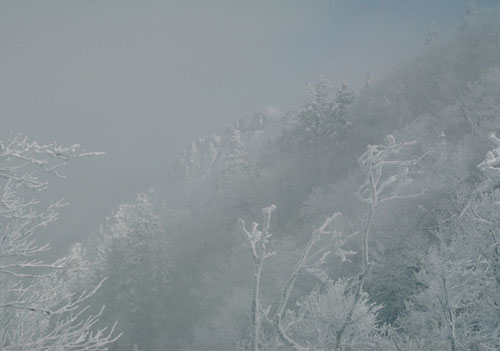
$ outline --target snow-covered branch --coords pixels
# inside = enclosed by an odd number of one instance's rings
[[[409,147],[415,145],[416,141],[397,143],[395,139],[391,134],[386,137],[387,141],[386,145],[367,145],[367,151],[358,158],[359,165],[365,176],[365,181],[359,189],[358,196],[362,201],[367,203],[371,206],[373,210],[381,203],[397,199],[401,199],[415,197],[421,195],[421,193],[405,193],[406,188],[415,181],[411,176],[419,172],[412,170],[430,151],[424,153],[418,157],[409,159],[401,159],[396,156]]]
[[[292,326],[289,321],[285,323],[286,308],[288,304],[299,273],[304,270],[316,276],[323,284],[328,280],[328,276],[324,269],[326,259],[332,252],[345,261],[357,252],[344,250],[341,248],[346,239],[357,233],[344,237],[340,232],[329,229],[333,223],[341,214],[337,212],[325,219],[321,226],[312,232],[311,236],[286,282],[280,297],[276,311],[272,317],[269,316],[270,308],[262,309],[260,299],[260,284],[263,261],[275,253],[266,247],[271,238],[270,227],[271,215],[277,206],[272,205],[263,209],[264,217],[264,224],[261,232],[258,223],[254,222],[250,231],[246,227],[244,221],[240,220],[242,231],[247,237],[254,263],[253,293],[251,306],[252,316],[252,338],[251,342],[253,350],[258,350],[261,342],[259,336],[262,321],[266,321],[273,325],[280,340],[286,347],[301,351],[312,350],[309,346],[300,344],[288,331]],[[291,324],[300,323],[297,319]]]
[[[37,199],[35,193],[47,189],[49,176],[64,177],[59,171],[69,162],[77,158],[103,154],[95,152],[84,152],[79,145],[64,147],[56,143],[48,144],[40,144],[19,135],[12,135],[5,143],[0,140],[0,314],[0,349],[40,351],[45,350],[107,350],[107,346],[119,337],[114,328],[95,329],[103,310],[93,315],[88,312],[87,302],[95,293],[102,283],[89,291],[77,292],[77,280],[82,277],[83,271],[82,257],[74,257],[82,250],[73,250],[72,254],[50,263],[41,260],[39,255],[49,249],[49,243],[41,244],[36,237],[38,230],[57,220],[60,208],[66,205],[62,199],[46,206]]]
[[[463,216],[467,211],[471,211],[474,219],[484,223],[493,224],[486,220],[480,215],[475,207],[475,203],[478,197],[482,198],[484,194],[490,192],[500,184],[500,139],[497,137],[495,132],[490,132],[488,135],[488,139],[494,144],[495,148],[487,152],[484,160],[476,166],[482,174],[483,178],[475,190],[473,191],[469,200],[461,212],[460,216]],[[496,202],[497,206],[500,202]]]

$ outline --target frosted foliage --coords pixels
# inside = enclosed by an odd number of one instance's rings
[[[415,158],[407,157],[403,154],[409,147],[415,145],[416,141],[403,142],[397,143],[393,135],[388,134],[386,138],[386,144],[376,145],[367,145],[367,151],[358,158],[358,163],[364,175],[364,182],[359,188],[357,195],[361,201],[367,204],[367,211],[362,235],[363,245],[363,260],[364,272],[361,278],[361,286],[371,268],[370,255],[370,233],[373,218],[379,206],[386,202],[402,199],[408,199],[421,196],[423,191],[416,191],[410,187],[414,181],[412,176],[420,172],[416,167],[427,153],[432,152],[430,150]]]
[[[336,95],[334,109],[335,119],[341,126],[345,126],[350,124],[350,120],[352,112],[351,109],[351,105],[355,99],[355,95],[353,91],[349,89],[349,88],[346,84],[342,84],[336,91]]]
[[[355,305],[355,309],[352,316],[353,323],[348,326],[341,344],[337,345],[336,332],[341,329],[344,322],[349,314],[355,299],[354,293],[348,292],[349,283],[342,280],[330,281],[322,288],[315,288],[310,295],[297,302],[298,310],[294,312],[289,312],[284,323],[289,326],[289,330],[303,345],[309,345],[312,350],[333,350],[337,349],[370,350],[383,349],[384,341],[378,334],[379,329],[377,325],[376,314],[380,307],[369,303],[367,294],[363,294],[362,298]]]
[[[329,80],[322,78],[314,85],[309,85],[308,90],[309,99],[300,112],[299,116],[299,120],[307,136],[318,136],[321,132],[322,127],[324,122],[328,117],[332,109],[333,102],[332,96],[331,98],[332,90]]]
[[[113,216],[106,218],[106,222],[100,229],[102,239],[98,246],[99,257],[104,261],[115,239],[120,240],[124,239],[129,240],[131,235],[132,237],[138,233],[145,233],[152,236],[156,235],[160,230],[161,226],[160,222],[160,218],[155,212],[151,200],[150,194],[142,193],[136,197],[136,203],[132,204],[120,204]]]
[[[259,231],[259,225],[254,221],[250,230],[246,228],[245,223],[240,220],[242,231],[246,235],[254,261],[253,292],[251,306],[252,326],[251,349],[291,349],[304,351],[321,349],[342,350],[349,348],[362,350],[366,349],[375,350],[384,342],[381,331],[376,322],[376,313],[379,307],[369,304],[367,295],[358,290],[354,292],[353,286],[342,280],[334,282],[328,277],[325,268],[327,257],[332,253],[340,257],[342,262],[350,259],[356,252],[345,250],[341,248],[349,238],[357,234],[356,232],[346,236],[331,228],[340,213],[336,213],[326,219],[321,226],[313,232],[288,278],[278,301],[277,307],[269,306],[265,308],[260,303],[260,284],[264,260],[275,254],[268,248],[271,238],[270,229],[271,214],[277,208],[273,205],[263,209],[264,217],[263,229]],[[297,303],[297,310],[288,310],[292,291],[301,272],[308,272],[317,278],[322,285]],[[272,326],[274,333],[263,333],[262,326],[264,322]]]
[[[411,145],[415,145],[416,141],[397,143],[391,134],[386,137],[387,142],[383,145],[368,145],[365,153],[358,158],[358,162],[362,171],[366,176],[364,184],[360,188],[358,194],[361,200],[367,203],[374,209],[379,205],[385,202],[397,199],[414,197],[421,195],[421,192],[415,193],[408,192],[408,186],[415,182],[411,175],[416,174],[414,168],[427,153],[425,153],[419,157],[407,159],[401,158],[400,154]]]
[[[498,198],[500,141],[493,132],[487,136],[495,146],[478,166],[483,177],[460,215],[453,218],[436,233],[439,244],[432,248],[416,278],[426,288],[407,303],[408,314],[399,320],[404,336],[399,344],[406,349],[459,350],[497,350],[500,346],[500,329],[499,325],[500,313],[498,306],[500,299],[499,288],[500,276],[498,234],[499,213]]]
[[[41,175],[63,177],[60,171],[65,164],[78,157],[98,155],[100,153],[87,153],[82,151],[79,145],[63,147],[55,143],[42,145],[18,135],[12,135],[5,143],[0,141],[0,260],[0,349],[13,350],[103,350],[118,337],[110,328],[96,329],[95,325],[103,311],[91,316],[86,313],[86,301],[93,295],[100,284],[89,290],[76,292],[76,281],[81,275],[86,266],[81,245],[74,245],[68,256],[47,264],[38,258],[49,249],[49,244],[40,244],[36,236],[38,229],[46,226],[57,219],[59,209],[65,205],[61,200],[45,206],[35,196],[37,192],[47,189],[48,182]]]
[[[488,135],[490,140],[494,143],[495,147],[493,150],[487,152],[485,160],[478,165],[478,169],[482,172],[486,179],[488,183],[488,187],[493,187],[499,183],[500,183],[500,140],[493,132]]]
[[[500,333],[498,327],[499,313],[497,303],[499,299],[498,284],[495,280],[493,262],[483,255],[473,256],[474,248],[479,240],[483,241],[487,238],[476,238],[474,242],[458,235],[449,246],[433,250],[429,256],[424,270],[419,273],[417,277],[426,287],[424,291],[417,295],[413,301],[407,304],[408,314],[400,324],[407,335],[407,339],[402,342],[408,349],[457,350],[493,350],[500,348]]]
[[[278,109],[269,107],[255,113],[249,117],[243,118],[229,126],[223,135],[213,135],[200,138],[181,151],[177,158],[176,165],[177,172],[181,175],[181,181],[188,181],[192,182],[205,181],[220,176],[222,172],[228,175],[247,169],[246,163],[260,151],[265,144],[280,128],[279,122],[283,114]]]
[[[241,142],[241,138],[240,131],[235,128],[232,132],[226,147],[218,162],[219,162],[220,174],[223,179],[228,179],[232,178],[235,174],[240,174],[248,169],[249,165],[247,160],[248,156],[245,150],[243,143]]]
[[[164,313],[163,309],[168,299],[168,263],[169,259],[167,250],[168,244],[166,236],[165,223],[162,216],[158,215],[152,201],[154,190],[139,194],[133,204],[120,205],[115,215],[108,219],[106,225],[102,228],[98,254],[99,259],[95,263],[93,281],[99,281],[103,277],[107,277],[106,281],[96,295],[96,301],[107,302],[105,321],[118,321],[118,326],[123,335],[112,347],[121,351],[136,343],[140,350],[155,348],[156,340],[163,336],[164,326],[168,320],[169,314]]]
[[[470,198],[460,215],[461,217],[470,210],[475,219],[488,222],[479,212],[476,207],[477,202],[482,199],[498,187],[500,183],[500,140],[493,131],[487,135],[489,139],[495,146],[495,148],[487,152],[485,158],[477,167],[483,175],[483,178],[476,189],[472,193]],[[500,201],[498,201],[494,204],[500,205]]]
[[[134,112],[154,112],[155,108],[140,108],[161,96],[127,88],[108,91],[116,98],[86,107],[70,99],[54,110],[49,106],[61,102],[41,96],[67,80],[68,67],[66,55],[57,55],[55,76],[39,70],[47,81],[42,90],[23,81],[34,71],[9,66],[36,62],[40,55],[29,55],[30,23],[43,31],[35,34],[37,54],[55,48],[74,49],[84,42],[103,43],[32,22],[15,19],[58,17],[64,27],[75,22],[52,11],[19,11],[14,0],[5,5],[10,18],[6,26],[21,24],[23,30],[8,29],[4,38],[23,39],[9,46],[6,87],[15,117],[6,117],[3,128],[19,123],[62,134],[86,132],[77,128],[70,131],[45,113],[69,109],[84,113],[105,107],[112,114],[96,123],[75,122],[109,147],[110,155],[96,167],[64,168],[67,164],[98,153],[87,153],[78,145],[41,144],[15,134],[0,142],[0,351],[90,351],[215,350],[290,351],[500,351],[500,4],[465,5],[466,1],[401,2],[395,14],[389,0],[381,7],[340,6],[336,1],[286,6],[276,18],[276,5],[266,9],[253,3],[232,9],[207,2],[201,8],[193,2],[169,7],[182,28],[145,8],[130,18],[122,11],[107,11],[97,19],[107,28],[105,41],[119,33],[118,45],[107,45],[111,51],[121,50],[140,39],[140,49],[162,41],[150,40],[161,22],[188,34],[174,43],[193,48],[192,32],[216,30],[207,42],[195,49],[213,49],[212,41],[236,44],[236,51],[221,50],[216,56],[193,55],[212,73],[200,75],[194,60],[186,58],[193,77],[204,78],[213,89],[197,99],[189,82],[166,92],[165,100],[187,95],[189,102],[178,108],[164,103],[165,117],[133,119]],[[360,53],[378,50],[390,17],[398,21],[418,8],[417,19],[428,19],[386,38],[384,52],[350,60],[341,47]],[[216,71],[236,57],[250,54],[253,65],[272,65],[261,71],[239,64],[250,72],[260,72],[250,81]],[[342,33],[331,15],[338,10],[348,16],[377,17],[380,29],[363,23]],[[292,101],[305,87],[286,85],[320,69],[329,77],[312,81],[302,99]],[[267,39],[282,42],[278,45],[253,39],[267,32],[265,14],[287,23]],[[205,118],[190,131],[175,127],[171,118],[194,113]],[[274,93],[284,113],[274,107],[241,111],[255,102],[271,99]],[[150,56],[131,51],[122,63],[154,63]],[[413,50],[417,54],[392,68],[383,55],[395,58]],[[215,114],[203,106],[225,96],[226,107]],[[23,117],[23,110],[41,106],[36,123]],[[271,75],[278,79],[255,90],[246,86]],[[56,195],[59,188],[76,204],[62,211],[66,203]],[[357,48],[349,39],[368,39],[370,48]],[[219,89],[228,82],[240,86],[229,95]],[[291,65],[315,62],[309,67],[286,74]],[[327,63],[331,44],[339,49],[334,62]],[[51,186],[71,170],[77,178]],[[274,49],[302,60],[280,60]],[[187,141],[174,160],[170,148]],[[150,85],[151,90],[163,86],[161,73]],[[164,137],[145,140],[153,128]],[[54,43],[65,36],[75,39],[63,46]],[[138,93],[128,102],[119,97],[122,93]],[[186,140],[190,133],[217,133]],[[97,34],[102,26],[93,22],[90,36]],[[231,34],[233,40],[219,41],[222,32]],[[59,33],[45,45],[47,31]],[[307,52],[318,43],[324,50]],[[333,41],[327,39],[333,32],[340,35]],[[136,26],[145,19],[152,25]],[[115,101],[130,104],[111,107]],[[210,21],[214,14],[225,20]],[[232,29],[248,31],[238,36]],[[235,93],[242,103],[231,101]]]
[[[308,99],[298,115],[298,120],[307,142],[311,143],[315,137],[324,136],[332,138],[338,135],[340,129],[348,126],[351,122],[351,105],[354,101],[355,96],[353,91],[350,90],[346,84],[342,84],[335,92],[330,83],[327,79],[322,78],[314,85],[309,85],[308,90]]]
[[[500,119],[500,66],[496,65],[491,68],[483,75],[479,81],[468,83],[465,96],[459,102],[461,111],[472,128],[473,133],[479,133],[486,129],[491,129],[496,127]]]
[[[217,136],[211,136],[207,137],[201,138],[191,144],[189,148],[183,150],[178,157],[178,161],[183,169],[184,174],[187,179],[191,179],[199,177],[202,178],[206,178],[210,173],[216,161],[219,147],[221,142],[221,138]]]

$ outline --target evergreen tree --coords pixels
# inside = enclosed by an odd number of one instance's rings
[[[325,78],[321,77],[317,83],[308,87],[308,98],[298,115],[298,120],[301,132],[302,132],[302,143],[308,144],[313,143],[316,138],[323,134],[325,123],[332,119],[333,109],[334,104],[332,96],[332,90],[331,83]]]
[[[233,181],[235,177],[242,175],[249,171],[249,167],[248,156],[245,150],[245,147],[241,140],[241,134],[239,130],[235,128],[231,128],[227,143],[219,159],[219,164],[218,183],[228,185]]]
[[[142,349],[149,349],[154,348],[161,337],[168,320],[168,266],[166,233],[162,218],[155,213],[149,194],[140,194],[133,205],[121,206],[104,231],[103,244],[100,248],[100,258],[95,275],[96,279],[106,278],[103,288],[96,296],[98,300],[107,302],[107,309],[106,318],[118,321],[118,328],[124,333],[123,338],[115,345],[116,349],[131,347],[136,344]]]

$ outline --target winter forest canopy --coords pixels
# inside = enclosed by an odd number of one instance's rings
[[[132,200],[104,209],[75,233],[60,233],[71,226],[56,227],[57,221],[70,221],[77,211],[93,214],[104,206],[97,201],[90,209],[75,209],[53,189],[70,178],[73,166],[87,177],[107,177],[97,168],[114,157],[107,150],[93,149],[82,140],[67,141],[67,136],[48,120],[42,124],[59,131],[50,137],[61,142],[37,142],[38,136],[22,131],[1,134],[0,153],[0,351],[120,350],[258,350],[413,351],[417,350],[482,351],[500,350],[500,5],[470,5],[465,8],[459,26],[445,36],[435,24],[429,26],[414,57],[398,62],[383,77],[368,76],[363,84],[335,81],[324,74],[307,86],[306,94],[290,108],[267,107],[234,119],[223,131],[194,138],[154,180],[145,176]],[[140,131],[128,141],[131,154],[164,162],[156,151],[142,148],[141,138],[147,139]],[[135,157],[126,161],[133,173]],[[139,159],[139,171],[150,174]],[[125,171],[116,182],[124,186]],[[126,117],[115,124],[130,123]],[[196,105],[195,96],[185,98]],[[3,130],[12,128],[3,122]]]

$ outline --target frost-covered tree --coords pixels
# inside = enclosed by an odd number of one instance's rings
[[[177,158],[175,168],[178,177],[182,180],[192,180],[197,178],[206,179],[210,174],[216,162],[221,140],[219,136],[212,135],[206,137],[200,138],[192,143],[185,149],[180,152]]]
[[[376,311],[380,308],[369,303],[365,293],[360,299],[349,290],[347,282],[340,280],[335,282],[330,279],[325,269],[326,258],[333,253],[343,261],[350,261],[350,256],[357,254],[342,248],[346,241],[357,233],[345,236],[340,232],[329,228],[341,213],[336,213],[326,219],[320,227],[314,231],[302,251],[285,284],[276,306],[262,307],[260,295],[260,284],[263,264],[265,260],[275,254],[269,247],[271,236],[270,230],[271,214],[275,208],[275,205],[262,209],[265,216],[263,229],[259,231],[259,226],[255,221],[249,231],[240,219],[241,227],[247,238],[254,261],[253,280],[253,289],[251,309],[252,332],[249,345],[252,350],[266,349],[323,350],[321,349],[342,350],[351,348],[358,349],[378,349],[384,338],[376,324]],[[298,309],[290,309],[292,292],[299,276],[303,272],[308,272],[318,279],[321,287],[316,288],[308,295],[297,302]],[[345,325],[346,318],[352,318],[354,322]],[[263,329],[263,323],[272,328]],[[339,331],[342,331],[343,338],[339,338]],[[350,310],[354,304],[354,313]]]
[[[425,288],[407,301],[407,314],[400,318],[399,323],[402,337],[401,346],[409,350],[417,349],[448,350],[491,350],[500,348],[500,289],[498,273],[498,253],[494,238],[497,230],[483,223],[479,223],[467,218],[456,218],[450,223],[442,223],[436,235],[438,241],[422,264],[417,275],[418,282]]]
[[[326,133],[330,136],[334,136],[337,135],[339,129],[347,126],[351,124],[352,114],[352,105],[355,99],[355,94],[346,84],[342,84],[336,91],[335,96],[335,101],[333,107],[333,113],[329,121],[328,119],[325,127],[329,132]]]
[[[41,255],[49,249],[49,244],[41,244],[37,238],[38,231],[57,219],[59,209],[65,205],[61,200],[45,206],[36,198],[36,193],[45,190],[50,176],[63,177],[59,172],[67,163],[79,157],[96,155],[99,153],[84,153],[78,145],[63,147],[56,143],[48,144],[40,144],[18,135],[10,137],[5,143],[0,141],[0,305],[1,312],[0,323],[0,349],[40,351],[45,350],[107,350],[108,346],[119,337],[114,331],[114,327],[95,328],[103,310],[91,315],[87,313],[89,299],[100,286],[99,282],[89,290],[77,291],[75,281],[81,277],[79,272],[85,268],[76,248],[67,256],[49,264],[41,260]]]
[[[385,326],[379,326],[377,320],[377,312],[382,307],[370,302],[367,294],[363,294],[360,301],[356,303],[352,318],[356,322],[350,324],[344,332],[344,336],[340,341],[337,337],[337,333],[342,327],[347,315],[351,313],[350,309],[354,302],[355,295],[349,288],[349,282],[341,279],[335,281],[330,280],[322,287],[317,287],[308,295],[297,302],[298,309],[287,313],[285,324],[289,326],[289,333],[303,344],[308,346],[312,350],[392,350],[392,346],[387,338],[388,330]]]
[[[407,303],[408,313],[402,318],[399,324],[404,337],[400,344],[409,350],[448,350],[452,351],[465,350],[492,350],[500,348],[500,339],[499,324],[500,312],[498,306],[500,296],[498,284],[495,279],[490,262],[483,256],[473,257],[471,247],[474,243],[462,233],[454,233],[450,243],[442,243],[441,247],[435,248],[428,257],[422,270],[418,273],[417,278],[426,288]]]
[[[348,339],[348,330],[356,325],[355,313],[365,302],[364,284],[371,270],[372,264],[370,254],[370,233],[372,229],[372,222],[377,210],[383,203],[394,200],[412,198],[421,194],[412,192],[407,188],[414,180],[410,177],[413,172],[410,168],[416,166],[425,154],[417,158],[405,158],[401,153],[409,146],[415,144],[415,141],[398,143],[392,135],[388,135],[386,145],[367,145],[367,151],[357,159],[365,178],[357,193],[358,197],[366,204],[366,211],[361,233],[362,268],[358,275],[352,281],[351,290],[352,298],[346,306],[346,312],[336,332],[334,350],[341,349]],[[372,330],[370,335],[376,335],[375,330]]]
[[[310,139],[307,141],[311,142],[315,138],[319,137],[322,133],[322,128],[325,122],[330,116],[332,112],[333,106],[332,90],[331,83],[325,78],[321,77],[316,84],[308,86],[308,98],[306,102],[299,113],[298,118],[299,124],[304,134],[304,137]]]
[[[459,216],[463,216],[469,211],[475,215],[476,220],[481,220],[481,216],[475,208],[475,205],[478,199],[483,199],[485,195],[489,194],[499,186],[500,182],[500,139],[497,138],[496,133],[492,132],[488,134],[488,138],[495,144],[495,148],[492,150],[487,152],[485,159],[479,164],[477,166],[482,175],[481,181],[476,188],[471,194],[470,200],[469,200]]]
[[[500,66],[496,65],[486,71],[479,80],[468,83],[459,101],[460,111],[470,125],[471,131],[474,135],[477,135],[496,128],[500,119],[500,80]]]
[[[252,227],[249,232],[246,227],[244,221],[240,219],[240,225],[242,230],[246,235],[250,248],[251,255],[254,263],[253,276],[253,286],[251,308],[251,322],[252,326],[251,349],[255,351],[259,349],[259,345],[260,339],[259,335],[261,327],[262,318],[261,315],[262,309],[260,296],[260,286],[263,264],[266,259],[275,254],[275,252],[269,250],[268,245],[272,235],[270,232],[271,214],[277,207],[273,205],[262,210],[265,215],[263,230],[259,230],[256,222],[252,223]]]
[[[245,150],[245,148],[241,140],[241,134],[239,130],[235,128],[231,128],[230,134],[226,145],[223,152],[222,152],[218,161],[219,172],[218,175],[219,179],[217,180],[222,184],[227,184],[232,181],[235,176],[243,174],[249,170],[248,156]]]
[[[353,91],[344,83],[334,91],[329,81],[322,77],[317,83],[308,87],[308,98],[298,115],[299,126],[301,133],[302,143],[309,144],[322,137],[326,137],[328,139],[332,139],[338,135],[340,130],[350,124],[352,116],[351,106],[354,101],[355,95]]]
[[[391,346],[382,345],[382,349],[429,350],[451,347],[449,313],[455,311],[456,349],[463,343],[472,351],[486,347],[497,348],[491,338],[496,327],[495,303],[488,305],[486,296],[493,296],[498,256],[496,240],[499,234],[497,185],[476,193],[470,206],[459,216],[471,197],[468,189],[475,189],[486,175],[476,169],[486,149],[484,141],[487,131],[499,129],[500,81],[498,72],[500,7],[472,11],[459,32],[444,45],[438,40],[392,74],[361,90],[349,108],[348,126],[325,136],[324,122],[335,112],[335,89],[319,87],[298,111],[287,114],[280,136],[254,153],[249,149],[258,143],[249,137],[249,123],[240,123],[237,127],[253,164],[250,177],[237,177],[237,183],[222,196],[210,194],[206,189],[213,189],[215,176],[199,182],[198,187],[186,196],[197,211],[190,211],[179,204],[175,211],[176,261],[173,266],[178,277],[173,285],[181,292],[177,312],[186,330],[178,335],[190,335],[189,325],[197,325],[197,349],[232,349],[240,337],[242,346],[251,345],[250,303],[252,292],[251,258],[240,259],[242,254],[234,237],[234,218],[255,216],[254,210],[267,203],[276,203],[280,213],[273,212],[273,238],[280,242],[268,246],[278,252],[264,261],[259,297],[263,308],[270,305],[269,320],[262,311],[258,347],[262,349],[291,349],[278,334],[273,318],[281,296],[279,292],[307,241],[310,228],[330,214],[332,207],[350,215],[345,227],[361,232],[348,245],[349,250],[360,250],[351,264],[336,265],[339,259],[327,258],[328,273],[336,286],[331,288],[306,274],[299,273],[281,323],[288,336],[300,346],[319,349],[334,349],[339,330],[341,347],[349,349],[352,335],[380,337],[370,323],[360,323],[368,328],[357,334],[358,311],[363,311],[364,301],[381,303],[383,309],[372,309],[379,323],[392,322],[399,333],[391,333]],[[417,166],[385,165],[375,187],[368,183],[360,193],[366,202],[366,208],[351,198],[358,188],[360,178],[367,180],[369,173],[359,172],[356,162],[359,155],[368,150],[365,143],[384,144],[372,151],[372,156],[390,145],[377,142],[390,132],[403,140],[419,140],[422,149],[435,148],[437,157],[425,158],[426,174],[415,175]],[[405,178],[415,178],[415,182],[400,188],[399,196],[419,194],[421,186],[429,190],[414,202],[392,196]],[[410,146],[388,156],[387,161],[405,161],[420,156]],[[384,188],[386,192],[377,194],[372,221],[362,221],[368,212],[373,188]],[[439,300],[446,297],[441,275],[445,277],[451,303],[442,308]],[[316,282],[319,286],[310,297],[322,308],[308,308],[307,297]],[[217,161],[229,139],[226,133],[217,149]],[[365,232],[368,245],[367,254],[361,255]],[[369,272],[362,285],[358,275]],[[315,318],[320,331],[318,339],[314,325]],[[352,345],[351,350],[362,349],[360,343]],[[371,268],[363,269],[363,256]],[[478,303],[465,302],[468,295]],[[470,278],[464,269],[477,274]],[[202,145],[198,150],[211,150]],[[346,288],[339,284],[347,281]]]
[[[334,350],[359,349],[378,349],[388,339],[384,336],[389,332],[376,326],[376,313],[379,308],[369,303],[368,296],[364,290],[364,283],[372,265],[370,254],[370,234],[373,218],[378,208],[384,203],[395,200],[412,198],[422,194],[409,186],[414,182],[411,176],[416,173],[416,167],[425,154],[415,158],[408,157],[403,154],[415,141],[396,143],[395,138],[390,134],[385,145],[369,145],[366,151],[358,160],[365,179],[357,194],[366,205],[366,214],[361,233],[362,243],[362,268],[358,275],[347,281],[332,281],[323,267],[330,252],[338,255],[342,261],[347,261],[355,252],[342,249],[346,239],[340,232],[328,229],[339,213],[326,219],[322,226],[312,233],[286,283],[276,308],[263,309],[259,298],[261,274],[264,261],[275,253],[268,248],[271,236],[269,229],[273,206],[263,209],[265,216],[263,229],[259,230],[258,224],[254,222],[250,230],[246,229],[244,222],[240,221],[243,232],[246,234],[254,260],[254,276],[252,304],[252,331],[251,346],[253,350],[258,350],[260,346],[268,348],[291,348],[297,350],[329,349]],[[295,311],[288,310],[292,291],[301,271],[310,272],[319,279],[322,287],[314,291],[299,303],[300,309]],[[318,304],[334,305],[335,298],[342,303],[330,312],[337,317],[326,326],[319,327],[321,316],[317,314],[317,308],[304,302],[314,300]],[[263,320],[273,326],[277,336],[271,344],[266,344],[259,337]],[[306,330],[311,330],[310,334],[304,334]],[[363,310],[362,317],[357,315]],[[351,238],[355,233],[346,237]]]
[[[141,348],[154,348],[161,337],[164,327],[168,320],[168,313],[166,309],[168,301],[168,257],[166,252],[167,242],[164,218],[157,214],[151,200],[151,194],[140,194],[134,204],[128,204],[120,205],[114,216],[111,217],[101,231],[102,235],[98,249],[98,258],[94,274],[94,280],[99,281],[104,277],[108,277],[95,297],[96,301],[106,303],[107,307],[106,320],[114,320],[118,321],[117,328],[125,334],[113,347],[119,349],[130,347],[136,344]]]
[[[408,301],[407,306],[408,314],[399,320],[403,337],[400,341],[401,347],[408,349],[425,349],[457,351],[462,350],[492,350],[500,348],[500,289],[498,233],[500,218],[498,203],[500,196],[498,189],[499,180],[498,155],[499,141],[492,132],[489,137],[496,147],[493,151],[487,152],[486,159],[477,166],[483,174],[483,178],[461,215],[442,220],[435,234],[437,241],[420,268],[417,277],[424,289]]]
[[[370,251],[370,234],[373,218],[377,210],[382,204],[399,199],[405,199],[417,197],[421,195],[422,191],[414,192],[409,187],[414,181],[412,175],[416,173],[415,167],[427,153],[415,158],[406,158],[401,154],[410,146],[416,144],[416,141],[397,143],[393,135],[388,135],[386,144],[378,145],[367,145],[367,151],[358,158],[359,165],[365,177],[364,182],[359,189],[357,194],[360,200],[366,204],[366,215],[362,233],[363,268],[366,274],[371,266],[369,251]]]

